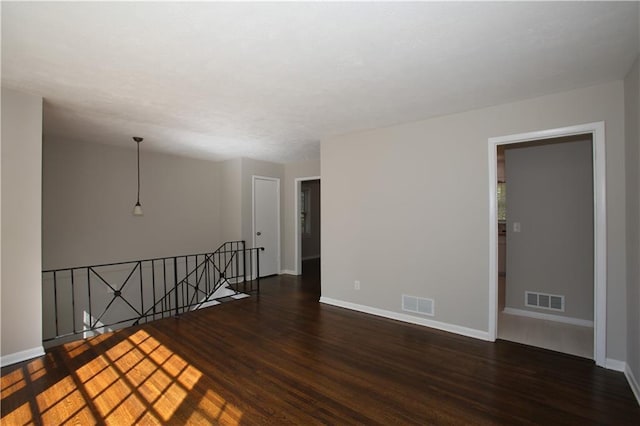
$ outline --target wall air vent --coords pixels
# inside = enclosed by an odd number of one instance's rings
[[[425,315],[434,316],[434,299],[429,299],[406,295],[402,295],[402,310],[404,311],[421,314]]]
[[[542,293],[537,292],[525,291],[525,306],[556,311],[564,312],[565,308],[565,297],[562,295],[554,295]]]

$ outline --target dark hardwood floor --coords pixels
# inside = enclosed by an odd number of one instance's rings
[[[46,356],[2,369],[1,424],[169,424],[475,424],[612,424],[640,424],[640,409],[622,373],[605,370],[584,359],[508,342],[490,343],[319,304],[318,265],[305,265],[305,277],[280,276],[262,281],[262,294],[194,312],[177,319],[167,319],[47,350]]]

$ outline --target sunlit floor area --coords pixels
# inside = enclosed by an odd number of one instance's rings
[[[498,338],[561,352],[586,358],[594,359],[594,352],[593,327],[580,326],[539,319],[507,314],[500,312],[498,318]]]
[[[143,330],[138,330],[127,336],[122,333],[106,335],[75,343],[66,344],[64,350],[51,351],[45,357],[31,362],[2,376],[2,424],[21,425],[33,422],[45,424],[61,424],[69,422],[85,425],[95,424],[103,421],[108,424],[163,424],[167,422],[186,423],[212,423],[220,421],[238,423],[242,413],[209,389],[195,401],[187,397],[202,378],[202,372]],[[35,392],[35,400],[18,401],[18,406],[14,407],[13,401],[24,391]]]
[[[492,343],[317,303],[320,293],[317,265],[305,266],[303,277],[281,276],[263,280],[260,295],[131,328],[48,349],[45,356],[1,369],[1,423],[8,425],[73,423],[81,425],[182,424],[475,424],[640,424],[640,409],[623,374],[596,367],[590,360],[504,341]]]
[[[498,338],[501,339],[574,355],[590,359],[594,359],[594,342],[593,327],[581,326],[540,319],[509,314],[503,312],[505,305],[506,277],[502,274],[498,280],[498,306],[499,310],[498,319]]]

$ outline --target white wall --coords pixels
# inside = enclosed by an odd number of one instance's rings
[[[131,149],[115,147],[94,143],[65,142],[44,140],[43,185],[43,269],[49,269],[206,252],[216,249],[222,241],[220,226],[221,184],[219,163],[174,156],[146,151],[141,142],[141,202],[144,213],[143,217],[132,216],[132,209],[136,199],[136,152],[133,140]]]
[[[505,148],[505,161],[507,193],[506,307],[593,321],[594,305],[593,162],[591,137],[557,138],[554,143],[518,144]],[[565,308],[563,312],[546,310],[525,306],[525,291],[559,295],[565,296]],[[520,224],[520,232],[514,232],[514,223]]]
[[[3,88],[1,96],[2,107],[1,116],[2,125],[1,190],[2,221],[1,250],[2,259],[1,298],[1,345],[2,365],[42,354],[41,272],[42,268],[41,241],[42,149],[42,98]]]
[[[242,239],[242,171],[242,160],[240,158],[225,161],[220,163],[221,172],[221,197],[218,201],[221,211],[221,233],[223,241],[237,241]]]
[[[624,81],[625,95],[626,162],[627,204],[627,328],[627,363],[638,384],[640,380],[640,269],[640,180],[640,155],[639,151],[640,127],[640,109],[639,105],[640,91],[640,84],[639,59],[635,63]],[[640,393],[637,393],[638,398],[640,403]],[[640,392],[640,388],[635,391]]]
[[[2,136],[0,135],[0,334],[2,331],[2,273],[2,207],[2,144]],[[0,360],[2,355],[2,348],[1,335],[0,338]],[[0,101],[0,116],[2,116],[2,101]],[[0,134],[2,133],[2,119],[0,119]],[[1,14],[1,8],[0,10],[0,16]],[[0,365],[2,364],[0,361]]]
[[[221,232],[224,241],[245,239],[249,248],[253,245],[252,213],[252,175],[280,178],[281,210],[281,269],[288,272],[295,271],[295,227],[294,205],[295,201],[294,184],[296,178],[301,177],[318,176],[320,172],[320,160],[314,160],[285,164],[274,163],[246,158],[238,158],[220,163],[222,188],[221,227]]]
[[[624,113],[623,82],[618,81],[587,88],[453,115],[326,139],[321,145],[322,205],[322,297],[395,313],[400,312],[401,294],[407,294],[435,299],[435,321],[448,326],[464,327],[487,334],[489,314],[489,231],[488,138],[599,121],[606,122],[608,254],[607,357],[622,360],[626,359],[625,170]],[[354,280],[361,280],[361,290],[354,290]]]
[[[295,223],[297,219],[295,215],[295,202],[297,195],[295,189],[295,179],[300,178],[320,176],[320,160],[310,160],[307,161],[285,164],[284,169],[284,208],[283,215],[284,225],[282,234],[283,236],[283,256],[282,269],[293,273],[296,269],[295,260],[295,240],[297,237],[295,233]]]
[[[257,175],[281,178],[281,194],[284,165],[245,158],[216,162],[205,161],[145,151],[143,141],[141,147],[141,202],[145,215],[137,218],[130,213],[136,198],[136,167],[135,144],[129,149],[94,143],[65,142],[54,140],[44,142],[44,161],[43,240],[44,268],[49,269],[211,251],[225,241],[246,239],[248,247],[252,246],[252,176]]]

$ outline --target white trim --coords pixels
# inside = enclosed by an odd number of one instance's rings
[[[45,354],[43,346],[38,346],[33,348],[2,356],[0,359],[0,366],[3,367],[24,361],[41,356]]]
[[[312,176],[308,177],[300,177],[294,179],[294,236],[295,240],[294,247],[294,253],[295,275],[302,275],[302,257],[301,253],[302,247],[300,228],[300,223],[299,219],[300,215],[300,210],[299,201],[302,181],[321,180],[321,176]]]
[[[507,314],[514,315],[558,322],[579,326],[588,327],[593,327],[594,323],[593,321],[576,318],[557,315],[539,312],[530,311],[514,308],[508,307],[503,308],[503,313]]]
[[[628,382],[634,394],[639,405],[640,405],[640,387],[637,380],[628,364],[626,364],[625,367],[624,372]]]
[[[326,304],[348,309],[408,323],[424,326],[465,336],[483,340],[490,341],[488,332],[447,323],[386,310],[334,299],[325,297],[320,297],[320,303]]]
[[[311,256],[307,256],[302,258],[303,261],[308,260],[319,259],[320,257],[320,255],[313,255]]]
[[[626,363],[623,361],[607,358],[605,361],[604,367],[607,369],[620,372],[624,372],[626,367]]]
[[[276,271],[281,271],[281,228],[280,223],[281,217],[280,206],[281,202],[280,187],[280,178],[276,178],[256,175],[252,175],[252,246],[256,248],[255,236],[256,238],[255,223],[255,183],[256,179],[275,181],[277,184],[277,232],[277,264]]]
[[[285,269],[280,271],[280,274],[293,275],[299,275],[295,272],[297,271]]]
[[[490,341],[495,341],[497,337],[498,309],[498,219],[497,192],[497,142],[489,137],[488,162],[489,160],[489,311],[488,332]]]
[[[606,207],[606,172],[605,149],[605,127],[604,122],[595,122],[561,128],[538,131],[498,137],[488,138],[489,184],[489,295],[489,319],[488,332],[490,340],[495,341],[497,334],[498,308],[497,292],[498,280],[497,252],[498,248],[497,223],[497,204],[496,200],[497,186],[497,157],[496,152],[497,146],[522,142],[582,134],[592,134],[593,140],[594,218],[594,360],[598,366],[604,366],[606,361],[606,300],[607,278]]]
[[[606,215],[607,211],[606,202],[606,184],[605,129],[604,122],[594,123],[593,138],[593,147],[594,165],[593,169],[594,189],[594,277],[595,284],[594,295],[594,305],[595,309],[594,318],[595,325],[594,332],[594,348],[596,365],[600,365],[606,357],[606,330],[607,308],[606,304],[607,292],[607,240]]]

